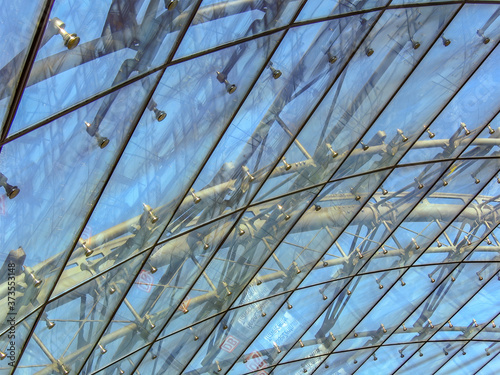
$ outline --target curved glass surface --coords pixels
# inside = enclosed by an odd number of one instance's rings
[[[0,0],[2,44],[0,69],[0,374],[18,374],[292,374],[495,373],[499,358],[500,286],[500,1],[182,0],[31,1],[22,6]]]

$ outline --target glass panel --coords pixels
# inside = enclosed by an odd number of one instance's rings
[[[2,35],[2,52],[0,55],[0,124],[2,124],[12,95],[16,87],[19,77],[21,71],[24,66],[25,59],[38,21],[43,3],[41,0],[36,0],[28,2],[2,1],[2,21],[0,24],[0,35]]]
[[[117,304],[121,302],[128,286],[128,281],[145,260],[147,254],[142,254],[82,285],[78,288],[51,302],[46,306],[41,316],[41,320],[34,330],[34,334],[38,339],[29,340],[25,351],[32,354],[21,357],[20,366],[38,366],[43,361],[43,357],[36,355],[40,342],[51,357],[51,363],[41,371],[39,375],[62,371],[63,366],[68,371],[79,373],[90,350],[97,344],[94,340],[101,335]],[[126,322],[129,324],[121,329],[126,332],[140,322]],[[94,273],[90,267],[82,272],[89,273]]]
[[[306,21],[312,19],[353,12],[365,9],[372,9],[372,8],[385,6],[390,1],[386,0],[357,0],[353,1],[337,0],[318,0],[316,1],[308,1],[305,5],[298,17],[296,21]]]
[[[273,252],[276,246],[299,218],[302,212],[309,204],[318,190],[307,191],[249,208],[236,224],[223,244],[219,246],[217,253],[210,260],[204,271],[212,285],[208,285],[206,279],[199,278],[188,292],[191,298],[205,294],[205,290],[214,290],[210,298],[200,298],[201,303],[193,307],[188,314],[179,315],[169,323],[170,331],[185,327],[211,315],[229,308],[240,295],[255,275],[257,271]],[[289,210],[288,202],[294,202],[293,210]]]
[[[124,260],[133,253],[153,246],[169,223],[177,207],[179,212],[189,213],[195,204],[191,195],[186,191],[201,168],[205,159],[227,127],[227,123],[243,97],[242,93],[229,94],[210,72],[213,66],[223,66],[235,50],[231,48],[168,68],[153,98],[159,109],[165,109],[169,111],[163,122],[158,123],[153,111],[146,111],[143,115],[88,223],[94,234],[93,245],[108,249],[107,255],[113,249],[121,245],[120,260]],[[258,49],[256,42],[249,42],[252,47],[247,49],[247,55],[241,56],[233,70],[243,91],[247,89],[256,77],[258,66],[267,56],[268,48]],[[100,271],[105,271],[107,259],[102,259]],[[178,234],[180,227],[169,230],[169,235]],[[187,75],[194,78],[183,83]],[[118,257],[115,252],[110,258]]]
[[[426,126],[430,124],[432,120],[445,106],[447,102],[494,47],[491,43],[483,44],[476,31],[483,29],[489,17],[500,8],[496,5],[487,5],[481,6],[465,5],[454,20],[446,30],[446,36],[454,35],[458,37],[448,46],[444,48],[442,40],[437,41],[410,77],[361,140],[366,145],[370,146],[371,139],[380,140],[380,132],[386,133],[391,141],[381,155],[375,154],[369,154],[370,160],[360,163],[355,155],[351,155],[336,174],[340,176],[352,173],[358,173],[395,164],[423,133]],[[500,18],[497,14],[492,23],[488,25],[487,32],[496,35],[500,34]],[[458,122],[453,128],[458,135],[465,134],[465,130]],[[474,121],[469,126],[474,128],[480,125]],[[494,64],[487,64],[493,68]]]
[[[358,374],[372,374],[376,373],[381,374],[386,374],[393,373],[403,362],[407,358],[413,355],[418,348],[418,344],[413,344],[409,345],[384,346],[377,349],[372,357],[365,361],[363,365],[355,372]]]
[[[201,270],[205,267],[237,219],[237,213],[211,224],[169,241],[163,245],[159,245],[153,252],[147,263],[137,276],[134,284],[127,294],[125,304],[121,304],[113,317],[113,322],[123,322],[109,325],[104,336],[111,337],[121,331],[124,326],[139,320],[144,323],[135,326],[128,331],[125,337],[119,344],[115,342],[107,348],[109,354],[102,361],[96,352],[90,360],[94,362],[93,369],[98,360],[101,366],[105,366],[113,359],[119,358],[146,344],[158,335],[164,325],[173,318],[174,320],[194,307],[202,303],[209,296],[214,297],[214,290],[210,287],[212,283],[207,274],[203,273],[207,288],[188,294],[189,286],[202,274]],[[113,252],[124,253],[119,248]]]
[[[273,79],[271,69],[266,69],[227,130],[196,180],[192,187],[201,200],[190,212],[180,211],[172,222],[171,227],[179,226],[184,227],[186,222],[200,224],[230,210],[243,206],[249,202],[266,179],[273,180],[288,176],[303,165],[281,161],[270,175],[271,168],[286,149],[322,95],[332,83],[341,65],[330,67],[326,60],[317,57],[323,53],[324,45],[333,44],[348,55],[354,49],[357,36],[366,33],[367,27],[363,27],[357,16],[344,20],[339,20],[290,30],[272,57],[273,69],[279,69],[283,76]],[[214,192],[205,199],[198,194],[209,189]],[[344,27],[351,31],[341,33]]]
[[[166,374],[170,375],[186,373],[182,371],[187,364],[187,361],[192,358],[209,335],[213,327],[216,326],[219,317],[217,316],[198,324],[173,334],[154,343],[149,351],[149,354],[145,356],[138,369],[141,374]],[[207,367],[216,367],[216,363],[206,363]]]
[[[496,149],[500,143],[500,115],[497,115],[471,144],[467,148],[465,153],[463,153],[463,157],[488,156],[492,156],[496,155]],[[489,95],[490,90],[489,83],[492,80],[485,81],[481,80],[481,84],[477,91],[478,100],[485,100]],[[487,95],[484,90],[489,90]]]
[[[393,94],[426,52],[426,48],[412,49],[408,29],[401,24],[401,18],[407,16],[418,26],[423,34],[419,39],[421,45],[428,45],[434,40],[436,31],[440,32],[445,26],[446,22],[456,12],[457,6],[438,7],[427,7],[409,15],[407,10],[393,10],[384,12],[363,44],[349,61],[339,78],[301,132],[296,141],[285,155],[287,161],[294,165],[298,164],[298,168],[292,168],[288,174],[284,174],[268,181],[259,195],[260,199],[305,187],[329,180],[346,159],[359,140],[358,138],[382,110]],[[358,168],[380,153],[386,134],[381,132],[369,143],[372,147],[367,150],[355,149],[352,156],[355,160],[354,166]],[[341,43],[334,43],[325,53],[340,57],[332,66],[342,65],[346,63],[344,56],[350,55],[342,51],[342,43],[349,42],[340,37]],[[361,16],[351,17],[354,21],[359,20],[361,24],[374,23],[373,17],[367,21],[367,13]],[[362,36],[352,34],[354,39],[349,45],[355,46]],[[372,56],[367,56],[367,52],[370,48],[376,51]],[[355,167],[348,173],[356,173]],[[414,22],[417,17],[419,22]]]
[[[359,350],[351,351],[340,353],[334,353],[330,355],[327,359],[324,364],[317,369],[314,374],[326,375],[333,374],[338,375],[353,374],[361,365],[365,361],[374,359],[369,357],[373,354],[373,349],[364,350]]]
[[[420,350],[407,361],[404,364],[397,372],[403,374],[425,373],[431,373],[435,371],[461,348],[462,343],[458,342],[449,342],[439,343],[428,342]]]
[[[278,1],[263,1],[249,0],[239,1],[217,0],[204,0],[201,5],[176,54],[176,59],[218,46],[245,37],[249,37],[288,24],[295,16],[297,10],[301,4],[301,1],[282,0]]]
[[[481,370],[476,373],[479,375],[495,375],[497,372],[499,367],[498,367],[500,363],[500,355],[497,354],[496,356],[489,356],[488,359],[489,361]]]
[[[120,361],[117,363],[113,364],[105,369],[98,371],[92,372],[92,374],[110,374],[114,373],[123,374],[127,374],[138,373],[133,371],[139,363],[139,362],[147,352],[146,347]],[[99,368],[99,363],[96,364],[96,367],[91,367],[92,362],[87,362],[87,373],[94,369]]]
[[[10,374],[14,365],[20,360],[20,352],[22,347],[26,342],[26,340],[35,322],[38,315],[37,313],[33,313],[21,322],[13,320],[11,314],[6,318],[9,325],[6,332],[0,336],[0,349],[2,361],[0,364],[0,374]],[[46,364],[40,364],[50,362],[48,357],[39,345],[37,345],[34,352],[31,353],[27,352],[23,353],[22,359],[26,356],[35,357],[37,360],[40,365],[30,368],[34,370],[41,370]],[[19,366],[17,371],[27,371],[28,369]],[[2,357],[4,353],[6,357]]]
[[[434,291],[407,319],[404,315],[404,327],[402,324],[387,340],[388,343],[397,343],[415,341],[421,341],[434,336],[441,326],[448,325],[450,330],[444,328],[443,331],[451,332],[451,337],[455,337],[456,333],[452,328],[456,325],[454,319],[454,315],[480,288],[484,286],[484,281],[480,281],[476,274],[483,266],[480,264],[462,264],[457,267],[443,282],[436,285],[437,282],[433,283],[430,277],[421,281],[421,283],[427,283],[435,285]],[[431,276],[434,280],[442,274],[449,272],[448,268],[453,265],[442,266],[437,265]],[[493,266],[484,271],[484,280],[487,280],[498,272]]]
[[[493,342],[492,343],[486,342],[470,342],[460,351],[456,354],[442,367],[435,374],[446,375],[452,374],[457,375],[465,375],[474,373],[489,361],[494,356],[500,352],[500,344]]]
[[[164,8],[163,2],[157,0],[128,2],[122,1],[100,1],[96,3],[71,0],[72,1],[55,1],[46,30],[10,133],[14,133],[108,88],[117,85],[138,74],[164,63],[177,36],[178,32],[182,29],[194,8],[193,2],[181,1],[173,12]],[[144,90],[148,92],[155,80],[153,76],[143,79]]]
[[[74,242],[83,229],[86,218],[95,203],[117,160],[121,148],[129,136],[142,99],[142,84],[138,82],[120,90],[107,115],[102,122],[98,132],[91,136],[84,122],[94,118],[100,107],[106,101],[106,97],[88,105],[3,146],[0,156],[0,177],[5,176],[10,184],[18,186],[19,194],[13,199],[6,199],[3,187],[1,195],[0,234],[1,245],[0,260],[3,265],[11,260],[16,264],[16,282],[19,286],[16,299],[17,321],[44,302],[55,283],[65,260],[73,250]],[[0,321],[4,323],[7,310],[7,285],[3,284],[0,290]],[[86,257],[82,246],[77,246],[69,263],[84,262]],[[74,268],[72,272],[78,280],[79,274]],[[110,143],[102,150],[103,140]]]

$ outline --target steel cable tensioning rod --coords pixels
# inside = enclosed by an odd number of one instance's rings
[[[71,248],[75,247],[99,201],[115,170],[126,148],[126,147],[139,123],[145,110],[161,80],[166,68],[164,68],[159,74],[156,80],[136,116],[129,132],[117,154],[116,159],[111,168],[109,174],[84,220],[84,224],[80,228],[78,235],[75,239]],[[35,320],[31,329],[26,337],[15,363],[12,369],[12,373],[14,373],[33,334],[42,315],[42,310]],[[177,50],[184,35],[188,28],[188,24],[179,35],[179,37],[176,41],[176,43],[168,57],[167,60],[171,60]],[[54,284],[50,289],[48,296],[42,305],[44,310],[48,303],[50,296],[53,292],[58,282],[54,282]],[[199,6],[202,0],[198,0],[197,6],[194,7],[192,17],[194,17],[195,13]],[[59,280],[64,270],[62,266],[60,271],[59,271],[55,280]],[[68,253],[64,260],[64,264],[66,265],[71,256],[71,252]],[[86,365],[84,361],[82,366]],[[132,282],[129,287],[133,285]],[[95,346],[97,346],[97,341]]]

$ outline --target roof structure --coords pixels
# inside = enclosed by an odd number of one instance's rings
[[[495,374],[500,369],[498,316],[500,312],[500,149],[500,1],[316,0],[53,0],[9,1],[1,1],[0,108],[0,374],[9,374],[407,374]]]

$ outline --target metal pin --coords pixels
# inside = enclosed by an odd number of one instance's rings
[[[432,276],[432,274],[428,274],[428,276],[430,279],[431,283],[434,283],[435,281],[435,280]]]
[[[32,280],[35,287],[39,287],[41,285],[42,281],[36,278],[36,277],[32,269],[28,267],[25,267],[25,271],[27,271]]]
[[[365,144],[361,141],[360,142],[361,145],[363,150],[365,151],[369,149],[369,146]]]
[[[282,161],[285,166],[285,170],[287,171],[291,169],[292,166],[286,162],[286,161],[285,157],[282,157]]]
[[[414,180],[418,185],[418,189],[421,189],[425,186],[416,178],[414,178]]]
[[[293,265],[295,269],[297,274],[300,274],[301,272],[301,271],[298,266],[296,262],[293,262]]]
[[[332,337],[332,341],[336,341],[336,339],[332,332],[331,331],[329,332],[331,339]]]
[[[489,130],[489,134],[494,134],[495,132],[495,131],[491,126],[489,123],[487,126]]]
[[[480,180],[473,174],[471,174],[471,177],[475,180],[475,184],[479,184],[480,182]]]
[[[105,137],[103,137],[96,131],[93,136],[96,139],[97,143],[101,149],[104,149],[109,143],[109,139]],[[85,124],[87,128],[90,128],[92,125],[86,121],[84,121]]]
[[[443,180],[443,186],[447,186],[448,184],[449,183],[445,180]]]
[[[180,308],[183,312],[185,314],[189,312],[189,311],[184,304],[183,302],[180,306]]]
[[[446,47],[450,45],[451,44],[451,40],[446,38],[443,34],[441,37],[441,38],[443,42],[443,45]]]
[[[496,325],[494,321],[492,321],[492,328],[496,328]]]
[[[367,48],[365,51],[365,52],[368,57],[372,55],[373,55],[374,51],[372,48]]]
[[[354,337],[358,337],[358,335],[355,331],[353,334]]]
[[[467,128],[465,123],[461,122],[460,124],[461,126],[465,131],[465,135],[470,135],[470,131]]]
[[[488,348],[485,348],[486,355],[489,356],[490,356],[491,353],[489,352]]]
[[[439,248],[443,246],[441,242],[440,243],[439,239],[436,240],[437,245]]]
[[[445,350],[447,349],[443,348],[443,351],[446,357],[449,353]]]
[[[262,283],[263,282],[259,279],[256,279],[256,283],[257,285],[261,285]]]
[[[240,236],[244,235],[245,233],[245,231],[244,230],[240,228],[238,234]]]
[[[209,249],[210,245],[207,243],[203,242],[203,246],[204,250],[205,250]]]
[[[85,252],[85,256],[87,257],[93,254],[93,250],[89,249],[86,245],[86,241],[81,238],[79,240],[80,245],[81,245]]]
[[[153,361],[154,360],[157,358],[157,355],[153,353],[151,353],[151,357]]]
[[[397,128],[397,133],[402,137],[402,141],[405,142],[409,141],[408,140],[408,138],[404,135],[402,130],[398,129]]]
[[[2,360],[6,358],[6,354],[0,351],[0,360]]]
[[[375,352],[373,355],[373,360],[376,361],[379,359],[377,358]]]
[[[250,181],[254,181],[255,178],[250,174],[249,169],[248,167],[244,166],[242,166],[242,170],[246,173],[249,178]]]
[[[276,349],[278,353],[281,353],[281,351],[277,344],[275,343],[277,342],[273,342],[273,344]]]
[[[327,54],[329,63],[332,64],[336,62],[337,60],[337,56],[332,54],[329,50]]]
[[[165,8],[169,11],[170,11],[174,10],[178,3],[178,0],[165,0]]]
[[[226,91],[230,94],[234,93],[236,90],[236,85],[230,83],[227,79],[227,78],[225,74],[218,71],[217,72],[217,79],[220,83],[224,83],[226,88]]]
[[[45,320],[46,325],[49,330],[53,328],[55,325],[55,323],[50,321],[48,318],[43,319]]]
[[[478,30],[477,33],[480,37],[482,37],[483,44],[488,44],[490,42],[490,38],[485,36],[483,31],[482,30]]]
[[[153,274],[157,272],[157,268],[153,266],[151,266],[150,269],[151,274]]]
[[[321,210],[322,207],[320,205],[316,205],[315,203],[314,207],[315,211],[317,211]]]
[[[473,323],[476,328],[478,327],[478,324],[476,320],[474,319],[472,319]]]
[[[57,362],[60,368],[62,373],[65,375],[69,374],[70,372],[63,363],[59,360]]]
[[[323,266],[326,267],[328,266],[328,262],[323,260]]]
[[[357,364],[358,362],[355,358],[353,362],[355,364]]]
[[[410,39],[410,40],[412,43],[413,50],[414,48],[415,50],[419,48],[420,47],[420,43],[417,41],[416,41],[411,38]]]
[[[451,279],[452,282],[455,282],[456,279],[452,276]]]
[[[405,349],[401,349],[397,351],[400,353],[400,357],[403,358],[404,358],[403,350]]]
[[[428,321],[428,322],[431,329],[435,328],[434,327],[434,326],[430,320],[429,318]]]
[[[98,344],[98,346],[102,355],[106,353],[108,351],[100,344]]]
[[[150,327],[150,329],[154,329],[156,327],[154,323],[149,319],[151,318],[147,318],[148,323]]]
[[[422,354],[421,350],[418,350],[419,356],[422,357],[423,357],[423,352]]]
[[[272,72],[272,75],[274,79],[277,79],[281,77],[282,73],[280,70],[276,69],[272,66],[272,62],[270,62],[269,67]]]
[[[466,351],[465,353],[464,349],[462,349],[462,355],[466,355]]]
[[[116,291],[116,289],[112,287],[110,287],[109,292],[110,294],[114,294]]]
[[[324,294],[322,289],[319,289],[319,291],[322,296],[323,300],[327,300],[329,298]]]
[[[287,221],[288,220],[291,218],[290,215],[286,214],[284,211],[282,206],[278,204],[277,207],[279,210],[283,212],[285,220]]]
[[[329,367],[329,365],[325,363],[325,368],[328,369]]]
[[[224,286],[226,290],[228,296],[232,294],[232,293],[229,289],[227,283],[223,282],[222,283]]]
[[[151,207],[148,205],[144,203],[143,202],[143,207],[144,211],[148,213],[150,220],[152,224],[156,223],[158,221],[158,217],[155,216],[153,212]]]
[[[293,307],[287,300],[287,307],[288,309],[292,309]]]
[[[9,199],[13,199],[14,198],[19,194],[20,190],[17,186],[14,186],[7,183],[7,177],[1,173],[0,174],[0,186],[4,187],[6,194]]]
[[[362,253],[360,252],[359,248],[357,248],[355,249],[358,254],[359,259],[362,259],[363,257]]]
[[[383,254],[387,254],[388,252],[385,247],[384,245],[381,246],[383,253]]]
[[[65,29],[66,26],[65,23],[55,16],[54,18],[50,20],[57,31],[62,37],[64,42],[64,46],[69,50],[73,49],[79,44],[80,40],[76,33],[71,33],[73,34],[68,33]]]
[[[382,193],[383,195],[387,195],[388,193],[388,191],[382,187],[381,186]]]
[[[497,183],[499,183],[500,185],[500,178],[497,174]]]
[[[304,347],[304,345],[301,339],[299,339],[299,343],[301,347]]]
[[[415,249],[418,250],[420,249],[420,246],[419,246],[414,238],[411,239],[415,246]]]
[[[347,288],[346,294],[349,296],[353,293],[348,289]]]
[[[159,122],[163,121],[166,118],[167,114],[167,113],[161,110],[159,110],[155,107],[154,106],[153,111],[155,115],[156,120]]]
[[[426,130],[430,139],[434,138],[435,137],[435,133],[432,132],[428,129]]]
[[[335,151],[333,149],[331,145],[332,144],[326,143],[327,148],[328,148],[332,155],[332,158],[336,158],[338,155],[339,154]]]
[[[194,341],[196,341],[200,338],[198,336],[194,334],[194,329],[193,331],[192,327],[189,327],[190,331],[193,332],[194,337]]]
[[[379,289],[383,289],[383,285],[380,283],[378,278],[375,279],[378,285],[379,285]]]
[[[192,195],[194,203],[197,204],[201,201],[201,198],[196,195],[195,192],[194,188],[191,188],[190,190],[190,194]]]
[[[407,327],[406,329],[404,322],[402,325],[403,329],[403,331],[407,331]]]
[[[448,322],[449,328],[453,328],[453,326],[450,320]]]
[[[405,286],[406,284],[403,280],[402,278],[401,280],[401,286]]]
[[[381,324],[381,327],[384,333],[387,333],[387,331],[384,325],[385,324]]]

